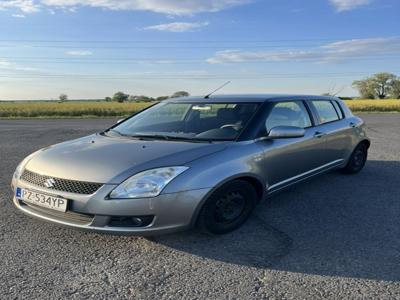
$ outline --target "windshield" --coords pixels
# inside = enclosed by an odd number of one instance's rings
[[[211,141],[224,140],[235,140],[257,109],[259,104],[253,103],[178,103],[164,102],[156,105],[136,115],[110,130],[110,132],[118,135],[142,138],[173,139],[200,141],[203,140]]]

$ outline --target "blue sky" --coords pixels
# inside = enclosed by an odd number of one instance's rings
[[[178,90],[186,90],[195,95],[204,94],[228,80],[233,82],[224,89],[223,93],[256,93],[269,92],[321,94],[327,92],[340,92],[339,95],[357,95],[351,87],[352,81],[377,72],[387,71],[400,75],[400,1],[393,0],[201,0],[0,0],[0,99],[56,99],[60,93],[66,93],[71,98],[103,98],[120,90],[133,95],[169,95]]]

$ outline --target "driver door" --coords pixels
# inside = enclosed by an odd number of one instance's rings
[[[279,126],[293,126],[300,127],[305,129],[305,136],[297,138],[287,138],[264,140],[259,142],[263,150],[263,162],[269,190],[276,190],[305,175],[310,171],[320,166],[323,162],[322,156],[324,145],[324,140],[315,136],[312,118],[303,101],[283,101],[281,102],[273,102],[265,121],[266,130],[265,135],[274,127]]]

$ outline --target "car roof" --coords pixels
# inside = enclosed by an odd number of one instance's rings
[[[169,102],[187,102],[191,103],[202,102],[214,102],[218,103],[233,102],[239,102],[243,103],[250,102],[248,103],[261,102],[292,100],[338,100],[338,97],[326,96],[311,95],[291,94],[225,94],[221,95],[213,95],[206,99],[204,96],[195,96],[187,97],[171,98],[164,101]]]

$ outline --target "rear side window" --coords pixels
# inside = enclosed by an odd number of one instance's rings
[[[301,101],[289,101],[287,102],[279,102],[275,103],[266,121],[266,127],[269,132],[273,128],[279,126],[292,126],[304,128],[311,127],[311,122],[309,114],[304,105]]]
[[[344,117],[343,113],[337,101],[332,101],[332,102],[334,106],[335,107],[340,119],[343,119]]]
[[[337,112],[331,101],[321,100],[313,100],[312,102],[317,111],[320,122],[320,124],[328,123],[334,121],[339,120],[339,117]]]

